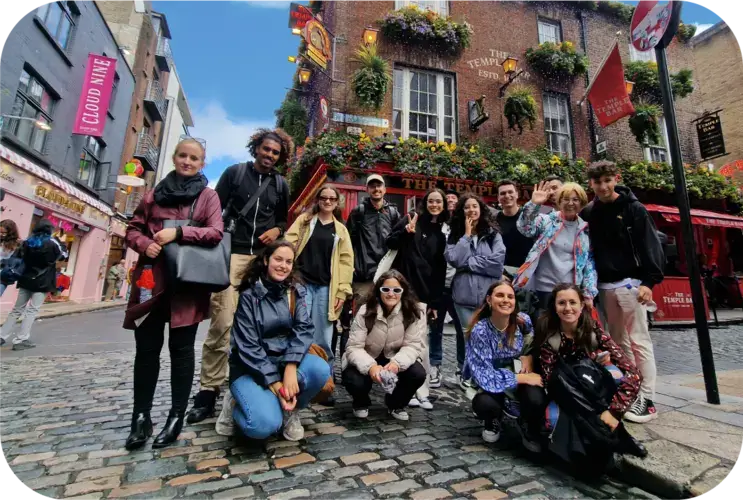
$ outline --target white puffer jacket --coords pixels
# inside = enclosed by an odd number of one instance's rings
[[[420,317],[406,329],[403,322],[403,315],[401,311],[401,304],[397,304],[389,316],[385,317],[381,306],[378,306],[377,315],[372,331],[367,330],[364,317],[366,306],[362,306],[356,315],[352,324],[346,349],[342,358],[342,369],[346,368],[349,364],[357,368],[361,374],[367,375],[370,368],[376,364],[376,359],[381,355],[395,362],[402,371],[406,370],[416,362],[423,354],[425,347],[424,341],[427,330],[426,306],[419,303]]]

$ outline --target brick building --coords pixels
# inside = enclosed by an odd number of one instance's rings
[[[589,78],[581,75],[569,81],[543,78],[526,63],[525,51],[545,41],[571,41],[579,53],[587,54],[590,62],[589,75],[593,77],[620,29],[620,45],[623,61],[652,56],[629,51],[629,23],[609,14],[577,7],[575,2],[494,2],[400,1],[382,2],[323,2],[319,17],[335,39],[335,65],[324,74],[315,71],[310,86],[315,94],[304,95],[311,117],[310,134],[320,129],[318,95],[329,96],[331,125],[342,129],[360,124],[332,120],[340,114],[358,115],[384,121],[361,127],[370,135],[392,133],[406,137],[413,135],[425,140],[482,141],[500,147],[516,147],[530,150],[547,144],[555,153],[586,159],[595,158],[597,142],[606,141],[608,158],[670,160],[664,144],[643,148],[633,139],[625,118],[603,131],[594,121],[587,102],[583,107],[577,104],[584,95]],[[473,28],[472,44],[457,57],[445,57],[436,53],[393,43],[380,33],[377,41],[380,54],[393,65],[394,82],[379,112],[375,114],[358,106],[350,82],[352,74],[359,66],[352,60],[366,27],[375,26],[388,13],[409,4],[415,4],[469,23]],[[515,83],[532,86],[539,118],[533,130],[525,128],[522,134],[509,129],[503,113],[503,100],[498,97],[499,89],[507,79],[501,64],[508,55],[519,58],[518,68],[525,70]],[[698,116],[699,106],[698,92],[676,102],[684,159],[693,163],[699,157],[691,120]],[[487,95],[484,105],[491,118],[475,132],[468,130],[468,101]],[[674,41],[668,52],[671,72],[693,67],[691,47]],[[424,95],[437,105],[436,112],[410,101]],[[427,79],[425,91],[418,82]],[[420,127],[421,119],[426,121],[426,127]]]

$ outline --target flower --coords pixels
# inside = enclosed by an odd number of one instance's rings
[[[432,147],[430,148],[432,152],[435,152],[436,150],[436,148],[434,147]]]

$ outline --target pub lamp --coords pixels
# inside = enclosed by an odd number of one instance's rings
[[[625,81],[625,86],[627,93],[628,94],[632,94],[634,86],[634,82],[630,81]]]
[[[311,76],[312,72],[310,69],[306,68],[302,68],[299,72],[299,79],[302,84],[304,84],[308,82]]]
[[[371,45],[376,43],[379,30],[371,27],[365,27],[363,34],[363,40],[366,45]]]
[[[300,35],[302,34],[302,30],[299,28],[293,28],[292,30],[292,34],[295,35]]]
[[[51,126],[47,123],[32,117],[28,117],[12,115],[2,115],[2,117],[0,120],[0,125],[6,119],[10,119],[28,121],[32,121],[35,127],[39,128],[40,130],[47,131],[51,131]]]
[[[507,80],[499,89],[499,97],[502,98],[505,96],[505,92],[508,87],[517,77],[523,73],[523,70],[517,71],[518,58],[508,56],[501,64],[505,73]]]
[[[296,63],[297,59],[296,56],[288,56],[288,62],[292,63]]]

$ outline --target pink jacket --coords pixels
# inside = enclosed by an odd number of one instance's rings
[[[144,316],[157,307],[167,307],[163,300],[169,300],[171,329],[192,325],[201,322],[209,313],[210,292],[186,288],[175,289],[167,283],[164,259],[162,252],[156,259],[151,259],[145,255],[146,248],[154,241],[152,236],[162,229],[164,220],[187,220],[189,215],[191,204],[175,207],[161,207],[154,202],[154,191],[149,191],[141,201],[127,227],[126,238],[127,245],[140,254],[136,267],[132,275],[132,291],[125,315],[124,329],[136,329],[134,321]],[[193,220],[200,223],[202,227],[184,226],[182,243],[206,246],[216,246],[221,241],[223,234],[222,208],[217,193],[208,187],[201,192],[194,208]],[[155,284],[151,299],[140,304],[140,289],[136,284],[145,265],[152,265]]]

